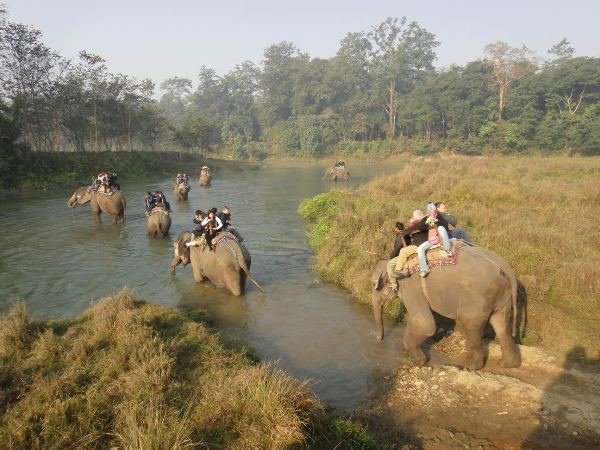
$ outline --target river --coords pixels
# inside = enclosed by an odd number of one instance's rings
[[[333,188],[335,184],[322,178],[325,166],[311,163],[283,163],[253,164],[217,162],[212,168],[214,180],[211,187],[199,187],[196,176],[191,176],[192,189],[187,202],[175,202],[172,191],[173,178],[138,181],[119,180],[127,202],[126,225],[113,226],[103,213],[103,224],[93,224],[89,204],[70,210],[65,203],[71,192],[5,193],[1,201],[0,274],[0,311],[5,312],[16,299],[25,299],[29,313],[38,319],[77,315],[103,297],[113,294],[126,286],[146,301],[185,310],[205,309],[213,326],[224,335],[241,339],[251,345],[262,360],[274,361],[298,379],[310,379],[315,394],[327,405],[339,411],[351,410],[366,400],[374,383],[401,363],[400,327],[387,322],[385,342],[376,342],[371,310],[353,301],[345,291],[321,281],[311,270],[313,257],[305,241],[304,221],[296,212],[301,200]],[[195,284],[190,266],[172,273],[168,271],[174,240],[179,232],[191,227],[194,210],[230,205],[233,223],[245,237],[252,256],[252,273],[267,292],[263,295],[248,281],[246,295],[236,298],[208,283]],[[159,239],[147,238],[143,202],[147,190],[163,190],[171,202],[173,222],[169,238]],[[397,171],[402,163],[364,163],[351,164],[351,180],[336,187],[351,189],[377,176]]]

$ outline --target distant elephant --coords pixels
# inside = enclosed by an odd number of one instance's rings
[[[508,368],[519,367],[521,363],[519,350],[512,337],[516,331],[517,293],[517,281],[514,272],[508,263],[494,253],[479,247],[462,247],[458,256],[458,264],[433,269],[425,279],[416,274],[400,280],[398,294],[403,300],[407,310],[407,324],[404,334],[404,346],[417,364],[422,365],[428,360],[421,348],[423,341],[434,334],[436,330],[432,310],[441,315],[456,320],[461,326],[466,338],[466,355],[465,366],[470,369],[480,369],[485,365],[482,344],[483,334],[488,321],[492,326],[500,343],[502,351],[501,365]],[[384,334],[382,317],[384,304],[390,298],[395,297],[386,286],[388,282],[386,269],[387,259],[376,263],[371,279],[373,289],[372,300],[375,320],[379,339],[383,339]]]
[[[212,176],[209,170],[202,169],[200,173],[199,180],[200,187],[201,186],[210,186],[211,184]]]
[[[338,180],[349,181],[350,171],[344,166],[333,166],[335,167],[328,168],[325,173],[324,177],[329,177],[332,181],[337,182]]]
[[[187,201],[188,197],[188,193],[191,189],[188,183],[180,183],[175,186],[174,191],[175,196],[176,200],[181,201]]]
[[[169,268],[173,272],[178,264],[182,263],[184,267],[191,262],[195,281],[200,282],[207,279],[216,285],[222,285],[234,295],[239,296],[245,293],[245,284],[247,276],[263,292],[262,288],[250,275],[251,258],[250,254],[244,245],[238,242],[232,234],[224,232],[219,235],[222,240],[219,244],[217,237],[213,242],[216,242],[214,251],[205,246],[193,247],[188,247],[184,244],[190,241],[192,236],[190,232],[184,231],[179,234],[178,239],[174,244],[174,256]]]
[[[101,219],[100,215],[102,212],[112,215],[112,224],[125,223],[125,214],[126,202],[123,194],[119,191],[115,191],[110,195],[99,193],[87,187],[79,187],[67,201],[67,205],[72,208],[90,202],[91,209],[96,223],[101,223]]]
[[[168,235],[170,229],[171,223],[171,219],[168,210],[163,206],[157,206],[152,209],[147,217],[147,232],[148,236],[153,237],[163,237]]]

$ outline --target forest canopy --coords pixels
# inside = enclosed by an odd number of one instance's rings
[[[3,166],[24,151],[183,151],[213,153],[240,159],[272,156],[317,157],[333,153],[385,156],[408,151],[423,154],[446,148],[462,154],[513,153],[531,151],[600,155],[600,58],[577,56],[566,37],[552,47],[544,58],[537,57],[524,45],[515,48],[502,41],[487,44],[479,60],[436,70],[436,49],[440,44],[435,35],[414,21],[391,17],[365,31],[348,32],[341,40],[335,57],[315,59],[286,40],[267,47],[260,62],[243,61],[223,75],[200,63],[196,81],[176,76],[160,83],[162,96],[157,99],[155,82],[108,71],[106,60],[90,51],[80,51],[78,58],[68,60],[45,44],[41,32],[31,26],[13,22],[0,5],[0,137]]]

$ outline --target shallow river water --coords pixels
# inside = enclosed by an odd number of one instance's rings
[[[298,379],[310,379],[315,394],[329,406],[339,410],[350,410],[365,400],[373,384],[401,362],[400,327],[386,323],[386,341],[376,342],[371,310],[353,301],[345,291],[320,281],[310,269],[314,259],[305,241],[304,221],[296,212],[301,200],[333,188],[333,183],[322,179],[324,166],[306,163],[279,163],[256,165],[221,162],[213,167],[214,178],[212,187],[200,188],[194,175],[188,202],[177,203],[172,196],[172,179],[153,179],[131,182],[120,180],[127,202],[126,225],[111,226],[110,217],[103,214],[103,224],[93,224],[89,204],[70,210],[65,203],[71,192],[8,194],[1,199],[0,272],[0,311],[5,312],[16,299],[25,299],[29,311],[34,317],[47,318],[76,315],[104,296],[111,295],[126,286],[146,301],[182,309],[205,309],[221,334],[242,339],[251,345],[262,360],[274,361]],[[226,205],[232,209],[232,221],[245,237],[252,256],[251,271],[267,292],[263,295],[248,281],[246,295],[236,298],[208,283],[195,284],[190,267],[171,273],[167,270],[172,256],[172,243],[180,231],[191,228],[194,210]],[[143,204],[145,190],[164,190],[171,203],[173,224],[168,239],[147,238]],[[345,189],[351,189],[377,176],[399,170],[401,163],[352,164],[350,182],[337,185]]]

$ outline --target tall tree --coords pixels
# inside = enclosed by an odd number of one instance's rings
[[[485,47],[485,62],[490,69],[490,84],[498,93],[498,119],[502,121],[503,115],[503,111],[506,105],[506,96],[511,84],[526,75],[535,71],[536,67],[532,53],[525,45],[513,48],[503,41],[498,41]]]
[[[381,78],[386,84],[386,90],[385,111],[388,118],[387,130],[389,139],[394,139],[397,127],[396,122],[398,111],[398,93],[409,91],[417,80],[434,71],[433,62],[436,58],[434,48],[439,45],[434,36],[415,22],[407,24],[406,16],[400,19],[389,17],[368,34],[374,44],[374,62]]]

